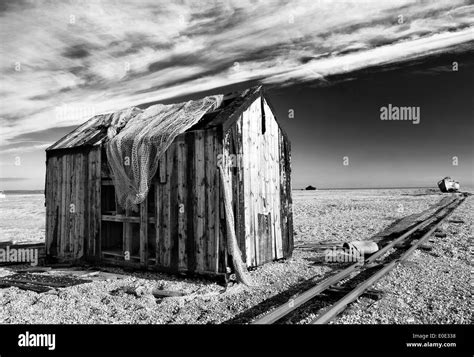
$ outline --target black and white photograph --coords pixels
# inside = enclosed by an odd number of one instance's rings
[[[109,353],[121,352],[198,353],[273,355],[273,351],[313,352],[376,355],[472,355],[472,260],[474,228],[474,2],[468,0],[0,0],[0,354]]]

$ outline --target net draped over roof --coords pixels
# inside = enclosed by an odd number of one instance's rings
[[[106,145],[107,156],[116,192],[118,202],[123,208],[137,210],[139,204],[146,199],[149,189],[149,185],[157,170],[159,160],[178,135],[184,132],[198,122],[206,113],[219,107],[223,100],[223,95],[214,95],[186,102],[167,105],[160,104],[152,106],[139,113],[135,111],[125,112],[121,115],[114,117],[107,130],[108,141]]]
[[[109,113],[96,115],[46,149],[49,156],[69,150],[85,148],[101,145],[105,147],[109,164],[117,193],[118,202],[122,207],[136,210],[147,195],[150,181],[156,173],[159,159],[177,136],[187,130],[204,130],[214,127],[221,126],[225,132],[232,124],[253,101],[263,94],[261,85],[222,95],[215,95],[192,101],[167,105],[159,104],[143,108],[133,107]]]

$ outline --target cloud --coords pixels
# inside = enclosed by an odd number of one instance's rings
[[[19,135],[13,138],[17,142],[22,142],[26,141],[35,142],[49,142],[54,141],[58,136],[67,134],[76,128],[78,126],[74,125],[72,126],[64,127],[60,127],[50,128],[38,131],[32,132],[27,132]]]
[[[20,136],[30,132],[58,134],[55,141],[60,135],[54,128],[77,125],[93,114],[107,112],[142,103],[166,99],[253,80],[265,83],[282,84],[315,80],[324,80],[333,75],[342,74],[368,67],[390,64],[448,51],[474,39],[473,30],[474,6],[467,0],[445,0],[422,2],[414,0],[376,1],[345,0],[293,1],[260,0],[196,1],[116,1],[112,0],[56,2],[6,2],[0,7],[2,26],[0,52],[0,73],[2,84],[0,91],[0,138],[2,146],[26,139]],[[29,140],[43,140],[32,135]],[[29,143],[36,150],[39,143]]]
[[[16,147],[7,148],[7,149],[2,148],[1,155],[7,154],[23,154],[39,150],[43,150],[45,149],[53,143],[39,144],[31,144],[27,145],[17,146],[17,144],[12,144]]]

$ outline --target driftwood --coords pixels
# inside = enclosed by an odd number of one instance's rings
[[[10,280],[3,280],[2,283],[20,283],[36,285],[54,287],[58,287],[58,288],[70,286],[64,283],[49,282],[35,281],[34,281],[26,279],[12,279]]]
[[[44,281],[34,280],[19,278],[9,278],[8,276],[1,280],[0,281],[1,283],[5,283],[7,284],[14,283],[27,284],[43,286],[59,288],[63,288],[80,284],[90,282],[90,280],[77,279],[74,281],[65,281],[61,282],[51,281]]]
[[[57,277],[50,275],[35,275],[28,273],[18,273],[12,275],[6,276],[0,279],[0,287],[5,288],[13,286],[26,290],[30,290],[38,292],[44,292],[49,290],[52,288],[63,288],[90,282],[92,280],[64,277]]]
[[[113,273],[105,271],[93,270],[94,271],[82,270],[77,270],[74,268],[69,269],[59,269],[51,271],[57,273],[64,273],[64,275],[70,275],[75,276],[79,278],[87,278],[93,280],[124,279],[128,277],[127,275]]]
[[[94,272],[90,272],[78,275],[81,277],[91,277],[99,275],[102,272],[96,271],[92,271]]]

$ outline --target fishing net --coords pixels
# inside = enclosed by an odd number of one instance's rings
[[[224,196],[224,207],[226,215],[227,241],[227,246],[230,256],[231,254],[235,273],[238,281],[250,287],[255,286],[247,270],[242,258],[235,233],[234,216],[232,205],[231,180],[229,176],[224,169],[222,165],[218,165]]]
[[[118,202],[124,209],[138,210],[138,205],[146,199],[149,189],[149,185],[157,170],[159,160],[178,135],[184,132],[199,121],[206,112],[211,111],[219,107],[222,101],[222,94],[203,98],[198,100],[168,105],[158,104],[151,107],[125,121],[120,119],[112,122],[108,130],[109,141],[106,147],[108,161],[112,174]]]

